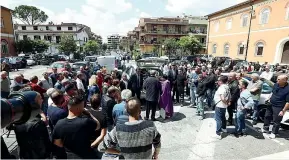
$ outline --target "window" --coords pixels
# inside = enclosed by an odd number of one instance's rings
[[[44,40],[47,40],[48,39],[46,35],[44,35]]]
[[[60,43],[61,37],[60,36],[56,36],[56,43]]]
[[[224,47],[224,55],[228,55],[229,53],[229,44],[225,44]]]
[[[33,30],[38,30],[38,26],[33,26]]]
[[[59,26],[58,25],[57,30],[61,30],[61,27]]]
[[[72,27],[68,27],[68,30],[73,30],[73,28]]]
[[[258,56],[262,56],[263,55],[264,43],[260,42],[259,41],[256,45],[256,51],[255,55]]]
[[[41,37],[39,35],[35,35],[34,38],[34,40],[41,40]]]
[[[248,25],[248,21],[249,17],[248,14],[246,14],[242,16],[241,21],[241,26],[243,27],[247,27]]]
[[[46,26],[46,30],[49,30],[49,26]]]
[[[219,21],[218,21],[214,23],[215,27],[214,25],[215,29],[215,31],[216,33],[219,29]]]
[[[47,40],[51,42],[52,41],[52,37],[51,36],[47,36]]]
[[[23,39],[26,40],[27,40],[27,35],[23,35]]]
[[[243,55],[244,53],[244,48],[245,48],[243,44],[242,43],[238,45],[238,55]]]
[[[232,27],[232,18],[231,18],[227,20],[226,25],[227,30],[231,29]]]
[[[26,30],[26,26],[22,26],[22,30]]]
[[[217,46],[218,45],[214,44],[212,50],[213,52],[211,53],[215,54],[217,51]]]
[[[6,40],[2,40],[1,43],[1,53],[4,54],[8,54],[9,50],[8,43]]]
[[[269,20],[269,16],[270,12],[269,8],[266,8],[262,10],[261,13],[260,18],[261,16],[260,23],[263,24],[267,24]]]
[[[4,20],[1,16],[1,28],[4,28]]]

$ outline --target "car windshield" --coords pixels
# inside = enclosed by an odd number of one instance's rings
[[[74,63],[73,65],[74,69],[76,67],[85,66],[87,64],[83,63]]]
[[[51,66],[51,68],[64,68],[64,63],[53,63]]]

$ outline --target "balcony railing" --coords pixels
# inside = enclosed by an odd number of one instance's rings
[[[177,35],[182,34],[183,35],[184,34],[188,34],[188,31],[172,31],[158,30],[151,30],[145,31],[147,30],[142,30],[142,32],[140,33],[145,34],[173,34]]]
[[[207,34],[207,33],[206,29],[205,31],[199,30],[190,30],[189,33],[198,34]]]

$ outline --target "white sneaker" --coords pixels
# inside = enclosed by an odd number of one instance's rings
[[[215,134],[211,137],[219,140],[223,139],[222,138],[221,134],[219,135]]]
[[[276,135],[272,133],[269,135],[270,140],[271,139],[275,139],[276,137]]]
[[[222,132],[227,133],[227,129],[222,129]]]

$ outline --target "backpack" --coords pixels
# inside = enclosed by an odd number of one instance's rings
[[[14,128],[15,133],[17,142],[19,147],[19,157],[22,159],[43,159],[50,158],[52,148],[52,144],[50,141],[48,131],[46,127],[46,125],[42,120],[38,118],[33,118],[35,119],[30,120],[24,124],[19,125],[15,125]]]

